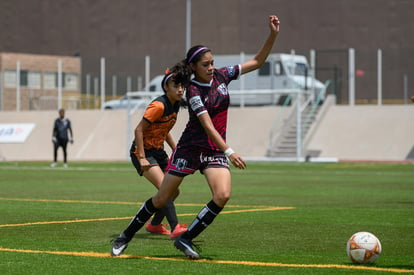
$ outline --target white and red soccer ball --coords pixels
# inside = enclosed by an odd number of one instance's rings
[[[349,257],[353,263],[360,264],[372,264],[377,260],[381,253],[382,249],[381,244],[378,238],[373,234],[369,232],[358,232],[351,236],[352,237],[348,240],[346,249]]]

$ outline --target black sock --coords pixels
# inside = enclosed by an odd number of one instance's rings
[[[152,225],[160,225],[164,217],[166,217],[170,226],[171,230],[172,231],[173,231],[178,223],[178,219],[177,217],[173,200],[169,200],[166,205],[165,205],[160,209],[156,212],[151,222]]]
[[[164,213],[164,209],[162,208],[158,210],[154,215],[154,216],[151,221],[151,225],[155,226],[161,224],[163,219],[164,219],[165,215]]]
[[[211,200],[199,213],[188,228],[188,232],[187,230],[184,234],[183,232],[182,238],[187,239],[192,239],[198,236],[202,231],[206,229],[208,225],[210,225],[223,208],[220,207],[215,204],[213,200]]]
[[[145,202],[141,207],[136,215],[130,222],[128,226],[124,231],[123,234],[124,234],[126,238],[131,239],[138,230],[142,228],[142,227],[158,209],[154,207],[153,203],[152,202],[152,198],[151,198]]]
[[[169,200],[167,204],[162,208],[163,212],[165,215],[167,219],[171,229],[171,233],[174,230],[178,223],[178,220],[174,204],[173,200]]]

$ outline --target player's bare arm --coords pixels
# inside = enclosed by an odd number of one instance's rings
[[[278,34],[280,26],[280,22],[277,16],[273,15],[269,16],[269,23],[270,33],[267,39],[262,47],[258,52],[253,59],[246,62],[241,65],[242,69],[242,74],[244,74],[250,72],[259,68],[263,65],[271,50]]]
[[[135,141],[137,156],[139,162],[143,170],[145,170],[150,164],[146,158],[145,157],[144,145],[143,140],[143,135],[144,131],[148,128],[150,124],[146,121],[142,119],[137,126],[135,130]]]
[[[176,144],[171,134],[172,133],[168,133],[166,139],[167,144],[168,144],[172,151],[173,150],[174,150],[176,146]]]
[[[220,149],[224,152],[228,149],[230,148],[225,142],[215,128],[208,113],[204,113],[199,116],[198,117],[200,121],[200,122],[207,134]],[[231,163],[237,168],[241,169],[245,169],[246,168],[246,164],[244,160],[236,153],[232,152],[228,157]]]

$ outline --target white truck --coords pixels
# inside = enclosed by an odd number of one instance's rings
[[[318,80],[310,76],[309,66],[306,57],[301,55],[287,54],[270,54],[263,66],[259,69],[247,74],[242,75],[238,81],[232,81],[229,86],[229,91],[232,105],[240,105],[241,101],[241,95],[237,94],[232,96],[232,92],[244,90],[249,90],[243,95],[244,105],[254,105],[283,104],[280,100],[280,95],[270,94],[254,94],[254,91],[250,94],[250,90],[254,90],[268,89],[272,90],[295,89],[315,89],[316,96],[324,88],[324,84]],[[215,68],[230,65],[236,65],[253,58],[253,55],[214,55]]]

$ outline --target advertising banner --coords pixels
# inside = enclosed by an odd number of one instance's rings
[[[24,143],[27,138],[33,129],[34,129],[35,125],[34,123],[22,123],[4,124],[0,123],[0,143]]]

